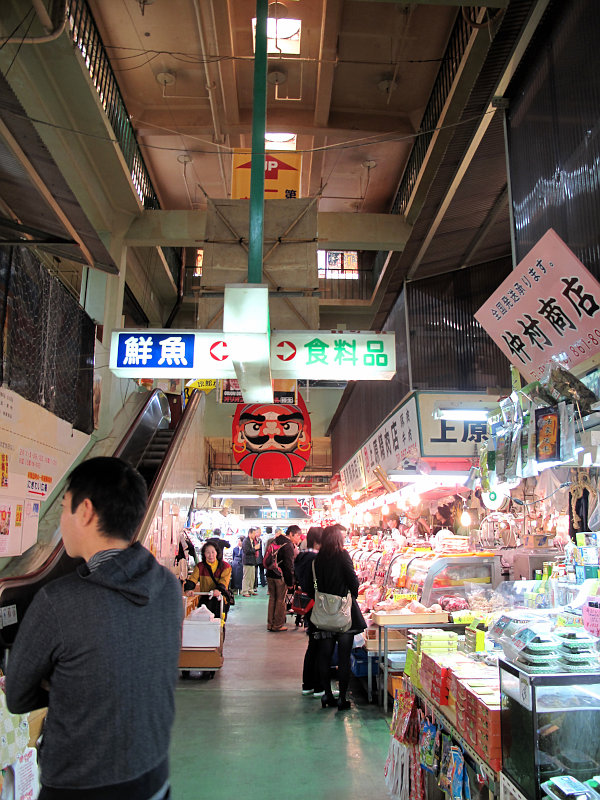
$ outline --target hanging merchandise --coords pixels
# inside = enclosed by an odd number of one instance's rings
[[[560,461],[560,449],[559,426],[558,409],[551,407],[548,407],[535,410],[536,426],[536,461],[541,464],[548,462],[556,462]]]
[[[256,478],[284,479],[292,477],[302,471],[308,462],[311,450],[311,425],[309,413],[300,394],[298,392],[298,404],[238,404],[232,426],[233,453],[236,462],[245,473]]]
[[[439,763],[439,748],[440,742],[438,729],[435,723],[425,717],[422,721],[421,726],[419,740],[419,758],[421,766],[430,773],[437,774]]]

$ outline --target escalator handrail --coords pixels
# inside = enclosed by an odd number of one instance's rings
[[[166,397],[161,389],[155,389],[150,394],[148,398],[130,425],[125,435],[113,453],[114,457],[120,457],[129,443],[135,431],[142,420],[147,410],[151,405],[154,399],[160,395],[162,395]],[[168,409],[168,400],[166,404]]]
[[[195,389],[187,402],[182,417],[175,430],[175,434],[169,445],[163,461],[150,488],[148,502],[145,514],[139,526],[133,541],[144,541],[147,536],[150,524],[154,518],[158,504],[162,496],[165,484],[169,475],[182,444],[194,420],[202,395],[200,391]]]
[[[64,552],[64,546],[61,538],[52,550],[48,557],[43,564],[33,571],[19,575],[8,576],[0,579],[0,604],[4,589],[8,587],[18,587],[36,583],[43,579],[52,571]],[[143,418],[146,411],[151,405],[157,394],[165,394],[159,389],[153,390],[130,425],[125,435],[115,450],[114,455],[118,457],[132,437],[133,433]]]

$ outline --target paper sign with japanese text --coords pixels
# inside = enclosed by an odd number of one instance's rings
[[[351,495],[352,492],[363,490],[367,486],[363,459],[362,450],[356,453],[344,466],[340,471],[340,474],[343,490],[346,495]]]
[[[538,380],[550,365],[559,364],[570,371],[591,357],[600,354],[600,285],[554,230],[550,228],[474,316],[509,359],[529,381]]]
[[[302,157],[301,153],[286,151],[277,152],[269,151],[265,155],[265,168],[264,195],[265,199],[296,199],[300,197],[300,181]],[[235,149],[233,156],[232,183],[232,191],[231,198],[236,199],[246,199],[250,198],[251,150],[247,149]]]
[[[372,468],[379,465],[387,472],[415,465],[420,455],[419,433],[416,401],[414,395],[387,419],[362,447],[362,458],[367,486],[376,483],[378,480]]]
[[[272,380],[274,403],[297,404],[297,381],[293,380],[279,379]],[[224,404],[239,404],[244,402],[239,383],[236,379],[219,380],[219,387],[218,402]]]

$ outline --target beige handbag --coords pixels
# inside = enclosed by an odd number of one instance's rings
[[[315,568],[313,559],[312,565],[315,593],[315,600],[311,612],[311,623],[319,630],[341,633],[347,632],[351,626],[352,595],[349,591],[344,598],[338,595],[325,593],[318,590]]]

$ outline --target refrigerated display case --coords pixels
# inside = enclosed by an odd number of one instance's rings
[[[600,773],[600,738],[597,734],[600,724],[600,673],[558,673],[532,674],[505,660],[499,659],[501,702],[501,735],[503,759],[503,770],[528,800],[540,800],[545,795],[540,785],[550,778],[559,775],[571,775],[583,782]]]
[[[458,556],[447,556],[428,553],[419,556],[405,557],[399,556],[391,562],[386,581],[386,587],[397,587],[415,593],[422,604],[429,606],[439,601],[441,597],[451,594],[465,597],[465,584],[480,585],[484,588],[494,588],[502,581],[500,556],[489,553],[462,554]]]
[[[379,549],[366,549],[362,548],[350,553],[355,571],[359,579],[360,583],[370,582],[374,580],[378,564],[383,552]]]

